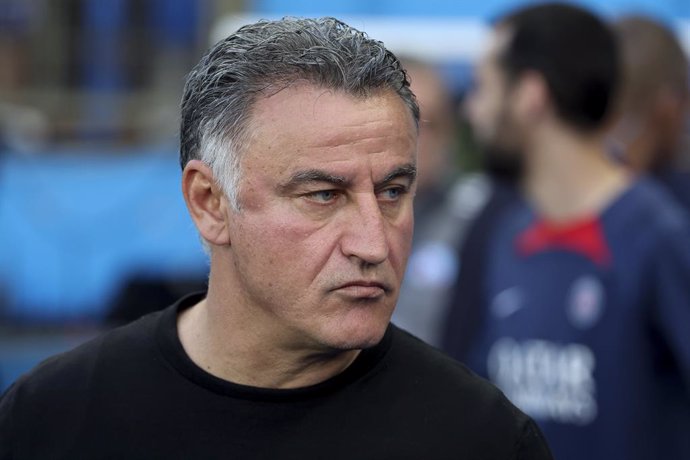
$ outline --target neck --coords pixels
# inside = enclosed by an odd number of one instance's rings
[[[568,221],[600,213],[627,185],[630,179],[624,170],[608,159],[601,137],[596,135],[585,136],[561,127],[553,128],[537,133],[526,153],[526,173],[524,177],[523,186],[528,198],[543,217],[555,221]]]
[[[357,357],[361,350],[333,350],[300,344],[277,326],[266,326],[266,318],[259,318],[256,307],[252,308],[238,303],[230,303],[228,299],[237,299],[232,290],[218,282],[218,278],[212,271],[207,298],[184,312],[178,317],[178,333],[184,349],[192,361],[207,372],[219,378],[239,384],[256,387],[282,389],[305,387],[320,383],[344,371]]]

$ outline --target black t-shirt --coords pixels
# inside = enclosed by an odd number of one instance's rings
[[[201,297],[192,295],[167,309],[110,332],[68,353],[49,359],[13,385],[0,401],[0,459],[104,458],[259,459],[551,459],[541,433],[531,420],[512,406],[498,390],[449,358],[392,325],[379,345],[363,351],[344,372],[317,385],[296,389],[262,389],[235,384],[210,375],[189,360],[179,340],[176,325],[178,313],[199,301]]]

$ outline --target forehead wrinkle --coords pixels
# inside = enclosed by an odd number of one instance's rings
[[[324,133],[324,138],[320,139],[310,146],[316,148],[333,148],[344,145],[356,145],[384,141],[391,138],[393,133],[389,132],[380,132],[379,127],[384,124],[386,128],[394,126],[393,122],[380,120],[374,120],[364,123],[343,124],[338,126],[337,132],[331,133]]]

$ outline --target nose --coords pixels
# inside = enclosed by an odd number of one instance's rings
[[[341,240],[341,250],[346,257],[357,259],[367,265],[377,265],[383,263],[389,256],[389,247],[386,232],[386,222],[375,196],[371,197],[364,197],[355,204],[355,211],[349,216]]]

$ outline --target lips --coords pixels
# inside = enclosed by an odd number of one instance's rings
[[[345,283],[334,289],[334,291],[356,298],[374,298],[382,296],[391,291],[391,287],[387,284],[375,281],[362,280],[358,280]]]

